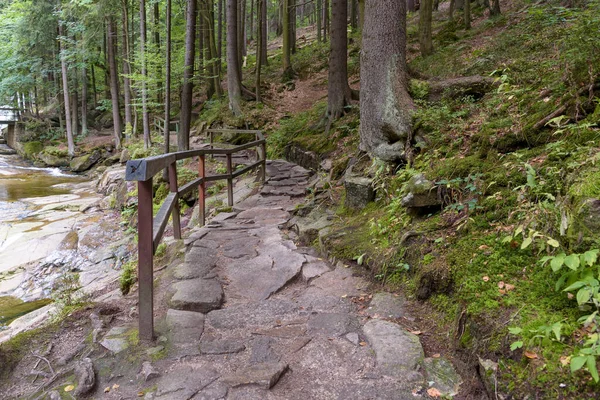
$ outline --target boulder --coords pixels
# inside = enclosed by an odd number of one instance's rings
[[[598,232],[600,232],[600,199],[594,198],[589,198],[582,201],[577,211],[575,222],[573,225],[573,233],[581,237],[589,237],[598,236]]]
[[[129,153],[128,149],[124,149],[121,153],[119,157],[119,162],[122,164],[124,164],[131,159],[130,153]]]
[[[69,166],[69,162],[68,158],[45,153],[46,152],[43,152],[39,154],[39,159],[45,164],[49,167],[64,167]]]
[[[107,196],[113,195],[115,208],[120,208],[125,205],[127,198],[127,183],[125,180],[125,167],[120,167],[116,168],[110,168],[104,171],[97,184],[96,191]]]
[[[345,206],[354,209],[361,209],[367,206],[368,203],[374,201],[375,197],[375,192],[373,186],[373,181],[371,178],[354,175],[350,167],[344,178],[344,184],[346,192]]]
[[[453,366],[449,361],[443,358],[426,358],[424,361],[424,366],[430,386],[438,390],[443,396],[452,397],[457,395],[462,381],[460,376],[458,375]]]
[[[422,208],[433,207],[442,205],[442,201],[435,184],[425,178],[424,174],[417,174],[412,177],[407,184],[406,191],[406,196],[402,199],[401,203],[404,207],[411,208]]]
[[[96,163],[100,160],[101,156],[100,151],[96,150],[94,152],[78,157],[73,158],[70,163],[70,169],[74,172],[83,172],[89,169]]]
[[[75,364],[75,374],[78,382],[76,390],[74,391],[74,395],[78,397],[87,393],[91,391],[95,384],[95,374],[93,364],[90,358],[85,358]]]

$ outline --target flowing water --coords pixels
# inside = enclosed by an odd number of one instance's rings
[[[64,184],[82,181],[79,177],[67,174],[55,168],[37,168],[31,166],[16,156],[0,156],[0,251],[2,273],[0,280],[9,281],[18,274],[13,267],[18,267],[22,260],[18,257],[11,257],[10,248],[14,248],[17,243],[27,246],[28,237],[25,233],[43,225],[47,222],[34,215],[44,202],[41,198],[64,195],[65,199],[69,198],[70,189]],[[26,302],[14,297],[2,295],[4,290],[0,290],[0,330],[18,317],[35,310],[49,303],[48,299],[42,299]],[[31,250],[35,257],[35,245]],[[31,241],[32,246],[37,242]]]

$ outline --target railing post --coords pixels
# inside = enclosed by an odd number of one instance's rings
[[[139,338],[145,340],[151,340],[154,338],[153,307],[153,256],[154,252],[153,243],[153,219],[152,196],[152,179],[145,181],[138,181],[138,269],[139,291]]]
[[[263,184],[266,180],[266,157],[267,159],[266,150],[266,144],[264,141],[260,146],[261,150],[262,162],[261,173],[260,177]]]
[[[232,167],[232,154],[230,153],[226,155],[227,171],[228,176],[227,181],[228,201],[228,205],[229,207],[233,207],[233,183],[232,172],[233,174]]]
[[[178,199],[175,204],[172,212],[173,224],[174,235],[175,239],[181,239],[180,209]],[[176,166],[176,161],[170,165],[168,169],[169,177],[169,186],[172,193],[178,193],[177,173]]]
[[[206,196],[205,189],[206,185],[203,179],[198,189],[198,198],[199,214],[200,226],[205,226],[205,200]],[[199,164],[198,169],[199,177],[205,178],[205,155],[201,155],[199,158]]]
[[[214,140],[214,132],[210,131],[209,133],[210,137],[209,139],[210,147],[208,148],[212,149],[215,147],[213,146]],[[210,158],[213,159],[214,159],[214,157],[211,153]]]

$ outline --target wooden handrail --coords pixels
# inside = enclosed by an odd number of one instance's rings
[[[139,292],[139,338],[151,341],[154,337],[153,296],[153,257],[171,216],[173,217],[173,231],[176,239],[181,239],[179,200],[184,195],[198,188],[198,203],[200,214],[200,224],[205,225],[206,182],[227,180],[228,205],[233,207],[233,179],[249,171],[258,169],[260,178],[263,183],[266,177],[266,141],[261,131],[253,130],[212,130],[207,131],[211,139],[211,148],[172,153],[128,161],[126,167],[126,181],[138,181],[138,270]],[[157,213],[153,216],[153,207],[152,178],[168,168],[169,176],[169,193]],[[199,157],[198,178],[180,187],[177,182],[177,161],[194,157]],[[255,135],[255,141],[230,148],[212,148],[214,135],[223,133],[246,134],[250,133]],[[205,160],[206,156],[226,155],[227,174],[206,176]],[[232,155],[250,148],[257,148],[257,161],[236,171],[233,170]]]

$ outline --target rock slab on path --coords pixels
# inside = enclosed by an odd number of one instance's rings
[[[223,290],[220,283],[214,279],[192,279],[183,281],[174,284],[175,293],[169,301],[169,306],[175,309],[187,311],[192,311],[204,313],[220,308],[223,301]]]
[[[256,385],[261,388],[265,389],[269,389],[275,385],[283,374],[287,371],[288,365],[284,363],[260,363],[236,371],[236,373],[222,377],[223,381],[233,387],[237,387],[247,385]]]

